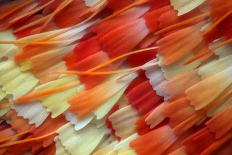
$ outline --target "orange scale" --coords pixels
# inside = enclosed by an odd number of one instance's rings
[[[151,46],[156,46],[156,42],[158,41],[159,37],[155,35],[151,34],[150,34],[140,43],[139,47],[142,48],[147,48]]]
[[[149,7],[147,6],[140,5],[142,6],[137,6],[128,10],[117,16],[116,16],[113,18],[111,19],[126,19],[128,20],[137,19],[143,16],[149,9]]]
[[[58,13],[60,12],[73,1],[71,0],[66,0],[62,2],[53,12],[48,15],[46,15],[40,19],[37,20],[30,23],[26,24],[23,26],[15,30],[17,32],[33,27],[37,25],[38,25],[40,26],[34,30],[35,32],[36,33],[43,32],[43,31],[49,24],[57,14]],[[52,0],[48,2],[40,7],[39,7],[36,9],[32,10],[32,12],[30,12],[29,11],[28,16],[33,14],[37,12],[42,10],[44,8],[56,0]],[[28,14],[24,15],[27,16],[27,15]],[[42,25],[39,25],[40,23]],[[19,17],[20,19],[20,16]]]
[[[29,125],[28,121],[21,117],[18,117],[16,111],[12,110],[8,112],[5,116],[9,119],[10,119],[11,122],[10,123],[12,127],[11,128],[18,132],[18,133],[30,130],[32,131],[34,127],[30,125]]]
[[[117,11],[133,3],[135,0],[125,0],[121,1],[115,0],[108,0],[107,5],[108,8],[114,11]]]
[[[57,118],[53,119],[50,117],[48,117],[42,125],[35,129],[30,137],[27,138],[31,138],[43,136],[56,131],[58,129],[67,123],[67,121],[65,119],[63,115],[58,116]],[[47,147],[48,146],[54,142],[54,139],[56,135],[54,132],[54,134],[50,136],[45,138],[41,141],[42,140],[38,140],[42,142],[42,145],[43,147]]]
[[[66,65],[69,70],[73,69],[69,66],[72,66],[75,62],[76,64],[76,55],[72,52],[70,52],[70,53],[66,55],[63,59],[64,60]]]
[[[64,0],[55,0],[55,1],[43,9],[43,14],[48,14],[54,11],[63,1]],[[40,5],[43,5],[49,2],[51,0],[37,0]]]
[[[55,50],[42,53],[35,56],[30,59],[31,67],[32,72],[36,75],[42,72],[47,69],[52,67],[58,64],[64,61],[62,61],[65,55],[66,56],[70,51],[70,47],[66,48],[61,49],[63,50],[55,51]],[[45,62],[47,63],[44,63]]]
[[[189,64],[195,61],[200,60],[203,62],[207,62],[214,54],[213,50],[209,49],[206,45],[207,44],[204,44],[208,42],[206,40],[205,42],[199,45],[195,50],[195,51],[199,51],[195,53],[194,56],[189,59],[183,64],[186,64],[184,65]],[[204,39],[205,41],[205,38]]]
[[[27,36],[32,35],[39,33],[39,31],[37,31],[40,27],[42,24],[28,28],[27,29],[16,32],[14,30],[14,35],[18,38],[22,38]],[[15,29],[20,28],[20,27],[25,25],[29,23],[31,23],[42,18],[44,16],[40,15],[35,15],[31,17],[26,19],[21,22],[17,22],[17,24],[14,24],[13,27]],[[52,22],[50,22],[41,32],[40,30],[40,34],[42,32],[44,32],[56,29],[57,28],[55,24]]]
[[[172,9],[169,10],[164,13],[160,15],[159,20],[159,24],[160,22],[159,26],[160,28],[164,28],[173,24],[177,23],[179,21],[179,17],[177,15],[178,12],[176,10]]]
[[[227,0],[209,0],[209,2],[211,10],[211,15],[215,18],[213,19],[217,19],[224,15],[226,12],[231,10],[232,6],[232,2]]]
[[[83,20],[83,17],[81,17],[81,14],[87,10],[88,10],[88,8],[82,0],[74,0],[66,7],[54,17],[54,21],[57,26],[61,28],[63,28],[75,25],[79,23]],[[67,19],[67,14],[70,17],[68,18]]]
[[[83,71],[87,71],[109,60],[109,59],[105,52],[100,51],[96,53],[91,55],[80,61],[75,63],[71,68],[74,70]],[[91,88],[102,82],[107,76],[106,75],[100,76],[90,76],[83,75],[79,76],[81,82],[84,83],[87,89]],[[109,70],[109,71],[115,68],[113,65],[109,65],[107,66],[102,68],[97,71],[105,71]],[[115,66],[117,66],[116,64]]]
[[[174,134],[172,129],[166,125],[164,126],[149,132],[146,134],[141,136],[134,140],[130,143],[130,147],[131,147],[135,150],[137,154],[142,155],[154,155],[163,154],[177,139],[177,138]],[[145,144],[147,145],[144,145]]]
[[[16,131],[11,128],[7,128],[5,129],[0,131],[0,139],[4,139],[10,136],[14,136],[12,135],[16,134]]]
[[[194,112],[193,108],[192,107],[188,107],[186,108],[182,108],[182,109],[171,116],[170,117],[170,121],[169,123],[171,127],[174,127],[178,125],[185,120],[185,119],[190,117]]]
[[[15,13],[6,18],[1,21],[0,30],[3,30],[11,27],[15,28],[14,27],[18,26],[18,22],[20,21],[14,21],[17,17],[22,15],[23,14],[24,14],[33,9],[37,7],[37,4],[35,3],[33,3],[29,5],[15,12],[13,12]],[[21,21],[29,19],[30,16],[26,16],[26,17],[21,20]]]
[[[64,117],[64,116],[61,115],[59,116],[58,117],[54,119],[50,117],[47,118],[44,123],[33,131],[33,137],[38,137],[43,135],[47,135],[45,134],[52,132],[56,130],[68,122],[66,120]],[[50,125],[53,124],[52,126]]]
[[[120,26],[124,25],[124,24],[143,16],[147,11],[149,9],[146,7],[141,7],[143,6],[139,7],[132,8],[126,11],[119,15],[114,17],[111,19],[103,21],[99,23],[93,27],[92,26],[91,31],[95,32],[100,37],[104,36],[107,32],[108,33],[114,29]]]
[[[176,125],[174,129],[175,133],[175,134],[180,136],[187,132],[188,131],[198,123],[204,119],[205,118],[203,114],[199,112],[200,113],[195,113],[189,117],[187,118],[183,121],[177,125]]]
[[[150,125],[147,124],[145,120],[146,120],[146,119],[149,115],[151,113],[148,113],[144,115],[139,118],[136,123],[136,129],[139,135],[143,135],[148,133],[153,130],[157,129],[168,124],[169,120],[167,119],[158,124],[156,127],[152,128],[151,129]]]
[[[187,28],[180,29],[176,31],[174,31],[164,36],[164,37],[157,41],[157,44],[160,46],[167,46],[171,45],[176,42],[181,40],[187,35],[190,33],[192,33],[194,31],[193,27],[185,27]]]
[[[168,116],[170,116],[176,112],[176,109],[179,109],[183,107],[183,106],[187,106],[191,103],[190,102],[187,98],[187,97],[184,96],[182,97],[172,101],[165,106],[164,113],[165,114]]]
[[[130,82],[134,79],[136,75],[134,74],[132,74],[128,75],[128,79],[123,81],[120,81],[120,77],[121,78],[126,75],[124,74],[122,74],[109,79],[102,83],[90,89],[83,91],[78,94],[75,95],[70,98],[69,103],[71,105],[70,110],[76,114],[79,118],[83,118],[83,117],[88,115],[91,112],[104,103],[115,94],[124,88],[128,86]]]
[[[200,154],[202,152],[208,147],[215,141],[214,135],[206,128],[203,128],[187,138],[183,141],[183,144],[185,147],[186,152],[191,155],[192,154]]]
[[[29,19],[34,16],[36,16],[36,11],[39,12],[38,5],[38,3],[33,3],[31,4],[26,7],[22,9],[18,12],[15,14],[11,16],[9,23],[15,26],[15,27],[19,27],[22,25],[19,23],[23,22],[25,23],[24,21]]]
[[[179,30],[176,31],[171,33],[164,37],[160,40],[157,43],[158,47],[159,45],[159,49],[158,53],[162,55],[167,56],[171,54],[173,52],[174,48],[175,48],[182,45],[182,42],[181,41],[188,35],[194,32],[193,27],[189,27]]]
[[[102,90],[102,88],[97,87],[97,90],[95,86],[94,88],[91,89],[80,93],[72,97],[69,101],[69,102],[71,105],[71,106],[70,110],[76,114],[79,118],[83,118],[83,117],[88,115],[88,114],[99,106],[103,103],[104,103],[104,101],[108,99],[108,93],[113,91],[108,90],[110,89],[105,89],[109,91],[107,94],[105,90]],[[112,94],[114,93],[109,93]],[[98,96],[100,95],[101,97]],[[93,89],[95,90],[92,90]]]
[[[46,45],[42,46],[34,45],[29,45],[25,47],[24,47],[20,53],[15,55],[15,57],[14,57],[16,62],[20,62],[28,59],[34,56],[42,53],[47,51],[48,50],[53,48],[55,46],[51,45]]]
[[[36,154],[41,151],[41,150],[46,149],[55,142],[54,141],[54,140],[57,135],[52,135],[54,136],[51,136],[47,138],[43,138],[42,140],[38,140],[33,142],[28,142],[23,144],[19,144],[19,146],[24,146],[29,147],[32,153]],[[28,138],[30,138],[29,136]],[[18,146],[17,144],[16,146]]]
[[[54,143],[54,140],[57,135],[53,135],[49,137],[48,137],[44,139],[43,139],[42,143],[42,147],[46,148],[47,147],[53,144],[51,143]]]
[[[139,19],[137,20],[132,21],[125,23],[123,23],[123,25],[118,27],[107,33],[103,36],[99,37],[99,41],[101,45],[103,50],[106,51],[110,58],[113,58],[123,54],[134,49],[148,34],[149,32],[145,23],[144,19]]]
[[[77,107],[72,106],[71,109],[71,111],[77,115],[78,115],[78,118],[82,118],[92,111],[94,109],[99,105],[99,103],[96,105],[87,105],[87,103],[86,103],[82,105]],[[93,100],[89,101],[92,102],[92,101]],[[98,102],[100,101],[98,100],[97,100]]]
[[[169,121],[170,126],[174,127],[176,126],[194,114],[195,112],[194,108],[190,105],[190,101],[186,98],[185,97],[178,99],[171,102],[166,105],[163,111],[163,114],[170,119],[170,123]]]
[[[153,32],[159,29],[160,22],[159,21],[159,17],[164,13],[172,9],[171,6],[167,5],[157,9],[153,9],[148,12],[144,15],[144,18],[146,22],[146,24],[150,32]]]
[[[97,34],[98,40],[103,37],[108,33],[109,33],[114,30],[114,29],[123,25],[123,23],[128,23],[128,21],[132,21],[128,18],[124,18],[120,19],[122,18],[117,19],[113,18],[114,19],[110,19],[102,22],[97,25],[91,29],[93,32]]]
[[[10,147],[9,147],[5,150],[7,150],[7,153],[3,155],[16,155],[23,154],[27,152],[30,152],[31,148],[31,145],[29,144],[19,144],[21,145],[17,145]]]
[[[0,154],[5,155],[7,155],[7,151],[6,153],[7,149],[0,149]]]
[[[19,1],[14,1],[9,3],[9,2],[5,4],[0,6],[0,20],[1,20],[11,15],[20,10],[34,1],[30,0],[17,0]]]
[[[44,152],[44,153],[48,151],[48,152],[52,153],[53,151],[54,150],[50,148],[53,147],[54,143],[55,145],[54,139],[56,135],[54,136],[52,136],[39,141],[33,142],[28,143],[30,147],[30,152],[31,150],[32,154],[36,154],[36,155]],[[45,145],[44,142],[45,141],[50,142]],[[47,140],[47,139],[51,139],[49,140],[53,142],[52,143]]]
[[[173,32],[177,35],[181,35],[180,39],[181,38],[183,38],[179,41],[171,41],[164,43],[164,45],[161,44],[163,43],[159,43],[160,47],[159,51],[158,53],[163,56],[165,57],[164,64],[167,65],[171,64],[179,60],[188,54],[192,52],[194,52],[194,50],[204,42],[203,37],[202,37],[200,32],[199,29],[198,29],[194,27],[187,27],[189,28],[185,28],[176,32]],[[185,32],[184,31],[189,32],[186,35]],[[184,32],[184,36],[182,33]]]
[[[80,81],[84,84],[86,89],[90,89],[96,86],[105,80],[106,77],[107,79],[107,76],[80,76]]]
[[[76,46],[71,53],[64,57],[64,59],[68,68],[69,69],[73,69],[72,66],[75,66],[76,63],[78,63],[84,59],[94,54],[99,52],[101,49],[99,45],[98,41],[96,37],[91,37],[87,39],[82,41],[76,45]]]
[[[207,122],[206,124],[209,130],[213,133],[215,133],[215,138],[217,138],[217,139],[222,137],[232,130],[232,123],[231,125],[232,117],[231,115],[232,111],[232,106],[229,107],[223,110],[218,113]]]

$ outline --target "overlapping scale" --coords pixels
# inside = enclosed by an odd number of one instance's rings
[[[0,155],[23,155],[27,154],[50,155],[56,154],[61,155],[195,155],[231,154],[232,128],[231,124],[232,100],[232,69],[231,65],[232,21],[232,3],[228,0],[125,0],[121,1],[113,0],[34,0],[0,1],[0,137]]]
[[[82,119],[78,119],[75,114],[74,114],[71,112],[66,112],[65,115],[66,119],[73,125],[74,125],[74,129],[77,131],[82,129],[88,125],[93,119],[95,117],[91,115],[86,117]]]
[[[130,90],[127,90],[126,96],[127,96],[128,101],[132,106],[138,110],[140,114],[145,114],[151,110],[149,109],[152,109],[159,105],[163,100],[163,97],[159,96],[156,91],[154,91],[148,81],[149,80],[145,80],[147,79],[143,80],[135,86]],[[144,93],[143,94],[143,95],[140,94]]]
[[[44,107],[45,107],[47,111],[52,113],[52,118],[54,118],[65,112],[70,106],[68,102],[69,97],[83,90],[84,88],[84,86],[80,84],[80,86],[67,89],[60,92],[55,93],[41,98],[41,102]],[[66,76],[68,77],[63,77],[59,79],[46,83],[35,88],[35,91],[43,90],[46,89],[62,85],[75,81],[79,81],[78,80],[76,76]]]
[[[42,105],[40,102],[33,102],[35,103],[23,104],[15,104],[11,107],[17,112],[17,115],[23,117],[23,118],[28,120],[29,121],[28,123],[32,125],[34,124],[37,127],[41,125],[45,120],[48,116],[49,114],[46,110]]]
[[[230,96],[227,100],[214,109],[209,111],[208,110],[207,116],[210,117],[214,116],[214,115],[222,110],[223,110],[229,107],[232,103],[231,101],[232,99]]]
[[[38,81],[31,73],[27,72],[22,72],[15,62],[11,60],[6,61],[2,62],[1,63],[0,71],[1,73],[0,79],[1,79],[0,85],[2,86],[2,92],[3,90],[6,94],[13,95],[14,100],[15,99],[24,95],[34,88],[38,83]]]
[[[166,149],[172,145],[177,139],[177,138],[170,127],[166,126],[164,126],[156,130],[150,132],[138,138],[131,143],[131,146],[134,150],[135,148],[136,153],[139,154],[143,155],[155,153],[153,154],[160,154],[164,153]],[[145,144],[147,145],[142,145]],[[157,138],[158,137],[160,138]]]
[[[1,106],[0,111],[0,115],[1,117],[5,115],[10,109],[11,104],[10,104],[9,100],[6,99],[5,101],[4,99],[0,101],[0,108]]]
[[[66,151],[64,147],[61,143],[59,139],[57,138],[55,142],[56,144],[56,153],[54,154],[59,155],[69,155],[68,151]]]
[[[85,116],[98,107],[104,103],[101,102],[105,102],[111,97],[122,89],[128,86],[131,81],[137,76],[137,75],[133,73],[128,75],[126,74],[122,74],[116,75],[111,78],[107,80],[103,83],[97,86],[92,89],[84,91],[78,94],[77,94],[70,99],[69,102],[71,105],[71,111],[76,113],[78,115],[77,116],[81,117]],[[96,94],[101,96],[101,98],[97,98]]]
[[[211,76],[223,70],[227,67],[231,65],[232,62],[231,59],[232,58],[231,55],[229,55],[224,57],[223,57],[215,60],[199,68],[198,73],[202,78],[206,78]]]
[[[7,57],[7,56],[15,54],[15,50],[17,49],[17,46],[10,44],[4,44],[0,45],[0,59],[2,59],[2,57]],[[12,34],[12,30],[6,30],[8,31],[4,31],[0,32],[0,40],[14,40],[16,39],[14,35]]]
[[[162,65],[162,61],[165,59],[161,56],[160,55],[161,63],[162,68],[161,66],[161,68],[164,73],[164,75],[166,79],[170,79],[178,75],[186,72],[191,71],[194,69],[195,69],[200,66],[201,62],[200,60],[194,62],[186,65],[183,65],[188,59],[189,58],[193,55],[191,54],[189,54],[179,61],[177,61],[174,63],[170,65]]]
[[[165,97],[166,100],[171,100],[175,98],[179,97],[185,94],[185,90],[197,83],[201,80],[201,78],[197,73],[196,71],[190,71],[192,72],[187,72],[180,75],[176,76],[173,78],[169,80],[166,80],[159,84],[156,88],[158,94]]]
[[[33,128],[32,127],[32,126],[28,124],[27,120],[23,119],[25,118],[19,117],[18,118],[16,111],[13,110],[9,111],[5,116],[7,121],[8,119],[9,123],[9,125],[10,123],[12,127],[11,128],[17,132],[22,132],[27,131]]]
[[[117,93],[104,103],[104,104],[94,111],[94,113],[96,117],[96,119],[98,119],[99,120],[104,118],[110,111],[113,107],[119,100],[122,96],[125,90],[125,88],[121,90]]]
[[[68,124],[57,131],[59,135],[58,138],[59,139],[61,143],[69,153],[74,155],[77,154],[81,154],[85,155],[86,154],[90,154],[95,149],[102,139],[105,134],[106,129],[104,127],[102,128],[96,128],[95,126],[91,125],[86,126],[85,128],[79,131],[75,131],[73,127],[74,126],[72,126]]]
[[[127,106],[122,108],[118,110],[109,116],[109,120],[111,121],[112,125],[112,126],[115,131],[116,136],[117,136],[121,138],[125,138],[131,135],[136,132],[136,128],[135,123],[138,118],[138,113],[134,108],[129,105]]]
[[[232,67],[227,67],[227,68],[218,73],[203,80],[202,81],[186,90],[186,93],[188,97],[191,101],[191,104],[198,110],[206,106],[221,94],[225,89],[231,85],[232,80],[230,77],[232,73]],[[207,88],[211,87],[214,86],[214,88],[210,89]],[[203,92],[199,94],[200,91],[204,91]]]

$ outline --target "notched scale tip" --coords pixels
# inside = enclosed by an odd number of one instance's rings
[[[116,111],[110,115],[108,119],[111,121],[113,129],[115,130],[115,135],[123,139],[127,138],[128,137],[136,132],[135,127],[135,123],[138,118],[138,113],[134,108],[129,105],[127,106],[122,108]]]

